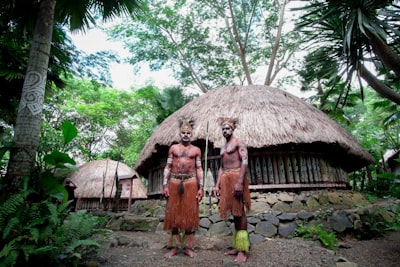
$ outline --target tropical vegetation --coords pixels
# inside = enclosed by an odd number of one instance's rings
[[[399,108],[400,100],[399,57],[400,53],[398,24],[400,19],[398,1],[342,1],[326,0],[300,1],[300,7],[292,9],[293,1],[252,0],[174,1],[146,0],[137,1],[125,0],[116,1],[16,0],[10,1],[0,0],[0,226],[1,232],[0,265],[21,266],[40,261],[44,255],[50,255],[51,264],[69,264],[76,266],[85,255],[95,250],[101,240],[92,239],[98,230],[102,230],[102,219],[83,212],[69,213],[67,209],[66,193],[61,183],[68,173],[81,163],[95,159],[110,158],[133,165],[146,141],[157,126],[168,116],[198,95],[228,84],[261,84],[285,88],[289,86],[316,93],[305,100],[319,108],[341,124],[375,157],[376,163],[351,174],[352,189],[369,193],[373,197],[400,197],[398,178],[384,166],[382,159],[387,150],[399,151]],[[125,60],[138,70],[143,62],[149,64],[152,70],[171,68],[179,87],[158,88],[152,84],[124,91],[111,87],[108,65],[119,58],[107,51],[91,55],[77,50],[68,35],[70,31],[86,30],[100,19],[106,20],[121,16],[121,22],[107,30],[111,39],[122,41],[131,54]],[[323,232],[304,228],[304,234],[317,235],[329,247],[333,245],[335,238]]]

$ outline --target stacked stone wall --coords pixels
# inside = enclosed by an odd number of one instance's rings
[[[393,222],[399,210],[400,200],[396,199],[388,199],[371,203],[367,199],[363,194],[351,191],[332,191],[322,190],[320,191],[309,191],[297,193],[287,192],[265,193],[253,192],[251,196],[251,210],[247,212],[248,228],[251,241],[256,242],[264,239],[278,236],[287,238],[294,237],[296,229],[299,225],[321,224],[324,230],[340,234],[357,231],[363,231],[365,226],[370,223],[372,216],[374,221]],[[143,200],[134,202],[130,214],[125,213],[115,214],[107,226],[114,230],[143,231],[163,231],[163,223],[166,200]],[[196,234],[207,236],[221,236],[232,235],[234,228],[232,216],[225,221],[220,218],[218,212],[218,199],[211,197],[205,197],[200,205],[201,214],[200,219],[200,227]]]

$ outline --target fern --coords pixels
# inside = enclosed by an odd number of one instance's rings
[[[69,158],[67,154],[56,151],[44,157],[50,169],[35,173],[40,176],[27,177],[22,180],[19,190],[13,194],[6,193],[4,185],[0,184],[0,193],[3,193],[5,201],[0,201],[0,228],[2,232],[0,243],[0,266],[60,266],[78,266],[79,261],[88,253],[100,246],[93,236],[103,230],[98,228],[101,224],[101,220],[84,212],[69,213],[68,206],[64,193],[65,189],[58,181],[58,177],[53,176],[59,166],[64,166],[64,163],[74,164],[73,160]],[[73,125],[68,123],[62,125],[63,133],[68,135],[63,141],[69,143],[76,135]],[[29,188],[29,178],[34,178]],[[57,166],[50,167],[54,161]],[[59,158],[60,153],[66,157]]]
[[[335,234],[327,232],[322,229],[322,224],[311,224],[306,226],[302,224],[300,225],[299,225],[295,232],[297,237],[298,236],[304,238],[302,239],[306,239],[319,240],[322,244],[322,245],[332,250],[335,250],[337,239]]]
[[[20,225],[20,221],[19,218],[16,217],[9,219],[8,224],[4,226],[3,231],[2,238],[3,240],[9,238],[9,236],[14,232],[19,230],[14,229],[16,228]]]
[[[3,229],[6,225],[6,224],[10,217],[11,216],[16,213],[20,206],[23,204],[24,200],[24,195],[18,194],[14,195],[12,195],[9,199],[0,206],[0,229]]]

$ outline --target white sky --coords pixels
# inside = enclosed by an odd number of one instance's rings
[[[136,75],[134,73],[132,65],[125,63],[113,63],[110,67],[110,72],[114,88],[127,90],[132,86],[139,88],[147,84],[151,83],[159,87],[167,87],[165,86],[176,84],[176,82],[172,77],[172,72],[167,70],[156,72],[151,72],[147,66],[142,66],[140,74]],[[121,42],[119,42],[108,40],[107,34],[100,29],[95,28],[89,30],[85,33],[79,33],[70,35],[77,49],[84,51],[88,54],[106,50],[110,50],[113,51],[119,55],[122,60],[129,55],[127,50],[125,50]]]

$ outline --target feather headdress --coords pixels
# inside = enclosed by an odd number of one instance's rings
[[[233,129],[235,129],[237,124],[238,124],[238,119],[236,118],[220,117],[219,119],[218,117],[218,121],[220,125],[220,126],[227,125],[228,125]]]
[[[181,132],[185,131],[192,132],[194,125],[194,120],[191,118],[183,117],[179,119],[179,127]]]

